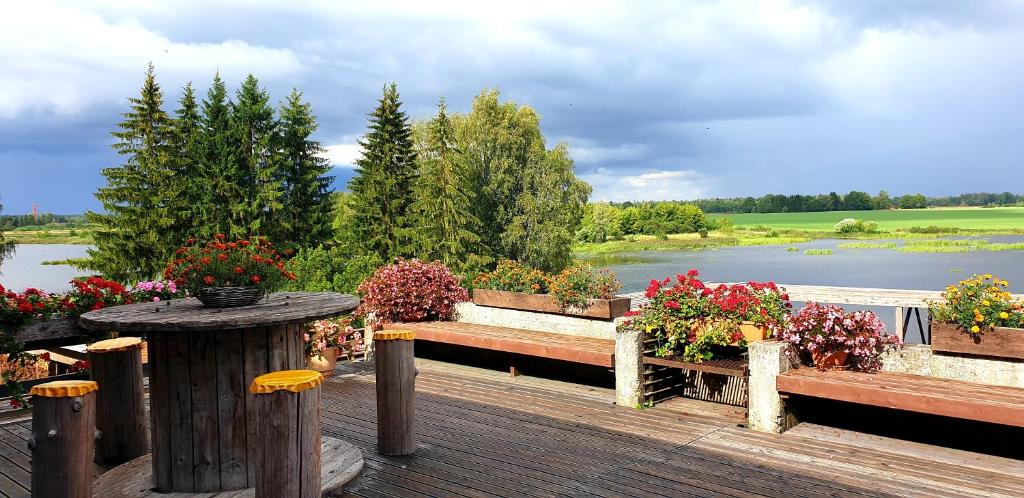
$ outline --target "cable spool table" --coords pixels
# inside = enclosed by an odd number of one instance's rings
[[[332,293],[285,292],[273,294],[254,305],[234,308],[209,308],[192,298],[118,306],[86,313],[79,319],[82,327],[95,331],[115,331],[123,335],[146,335],[149,349],[151,438],[153,483],[160,492],[204,492],[234,490],[252,487],[256,481],[256,415],[254,395],[248,391],[249,384],[258,376],[273,371],[305,368],[304,323],[340,315],[355,308],[359,302],[354,296]]]

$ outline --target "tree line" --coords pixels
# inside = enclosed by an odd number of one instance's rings
[[[835,192],[815,195],[793,195],[771,194],[759,197],[716,198],[687,201],[698,206],[707,213],[768,213],[791,212],[811,212],[857,210],[914,209],[930,207],[976,206],[1012,206],[1024,203],[1024,195],[1018,195],[1007,192],[999,194],[989,193],[977,193],[940,197],[927,197],[922,194],[910,194],[894,197],[884,190],[873,196],[865,192],[852,191],[842,196]]]
[[[356,174],[348,184],[350,195],[342,197],[338,227],[340,243],[354,254],[370,254],[387,261],[397,257],[417,257],[427,260],[439,260],[459,270],[474,270],[491,267],[499,259],[514,259],[547,271],[561,270],[572,262],[571,246],[592,188],[576,176],[566,143],[548,147],[540,128],[540,117],[531,107],[501,100],[498,90],[484,90],[474,98],[470,111],[465,114],[449,112],[442,98],[430,120],[412,123],[403,110],[395,84],[387,86],[369,120],[369,131],[360,143],[363,153],[356,165]]]
[[[190,237],[206,238],[220,232],[235,237],[262,235],[272,240],[312,247],[331,238],[330,168],[320,143],[311,138],[318,126],[310,107],[298,90],[293,90],[276,110],[271,104],[269,95],[250,74],[231,98],[220,75],[216,73],[204,99],[200,102],[191,83],[185,85],[173,116],[164,110],[163,93],[150,64],[138,97],[129,98],[130,107],[113,133],[116,140],[113,147],[122,158],[122,164],[102,170],[107,183],[95,193],[105,212],[87,212],[88,221],[99,226],[94,236],[96,247],[89,251],[89,267],[117,280],[147,279],[157,275],[175,249]]]
[[[625,203],[621,205],[602,202],[588,204],[580,228],[575,235],[578,241],[585,242],[603,242],[609,239],[616,239],[624,236],[641,234],[650,235],[662,235],[682,233],[699,233],[704,237],[715,225],[696,204],[666,201],[653,202]]]
[[[60,224],[67,228],[74,228],[86,225],[85,218],[83,215],[64,215],[49,213],[39,213],[37,217],[31,214],[11,215],[0,215],[0,230],[11,230],[23,227],[43,226],[53,224]]]

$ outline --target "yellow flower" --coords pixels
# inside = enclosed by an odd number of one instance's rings
[[[980,331],[980,330],[979,326],[975,325],[973,326],[972,326],[970,330],[974,333],[979,333]]]
[[[1009,318],[1009,314],[1008,313],[1004,311],[1005,312],[1000,312],[999,317],[1002,319],[1007,319]]]
[[[984,277],[982,278],[987,279],[991,279],[992,277],[992,275],[990,274],[986,274],[982,276]]]
[[[988,306],[990,305],[990,301],[986,300],[983,300],[982,303],[983,306]]]

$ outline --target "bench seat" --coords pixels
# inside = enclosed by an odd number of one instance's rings
[[[458,345],[572,362],[612,368],[614,364],[615,341],[611,340],[484,325],[456,322],[419,322],[389,324],[385,329],[401,329],[414,331],[418,340]]]
[[[799,368],[782,373],[776,377],[776,388],[781,393],[802,395],[888,408],[1020,427],[1024,427],[1024,389],[1011,387],[986,385],[969,382],[908,374],[882,372],[874,374],[845,371],[822,371],[812,368]]]

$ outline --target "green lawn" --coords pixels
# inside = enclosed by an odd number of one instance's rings
[[[777,229],[819,230],[831,230],[836,223],[845,218],[853,218],[877,222],[881,231],[905,230],[914,227],[928,227],[955,228],[963,230],[1024,230],[1024,207],[1007,207],[1005,208],[946,208],[903,210],[865,211],[846,211],[798,213],[709,214],[713,218],[727,217],[732,219],[734,225],[748,228],[761,225]]]

